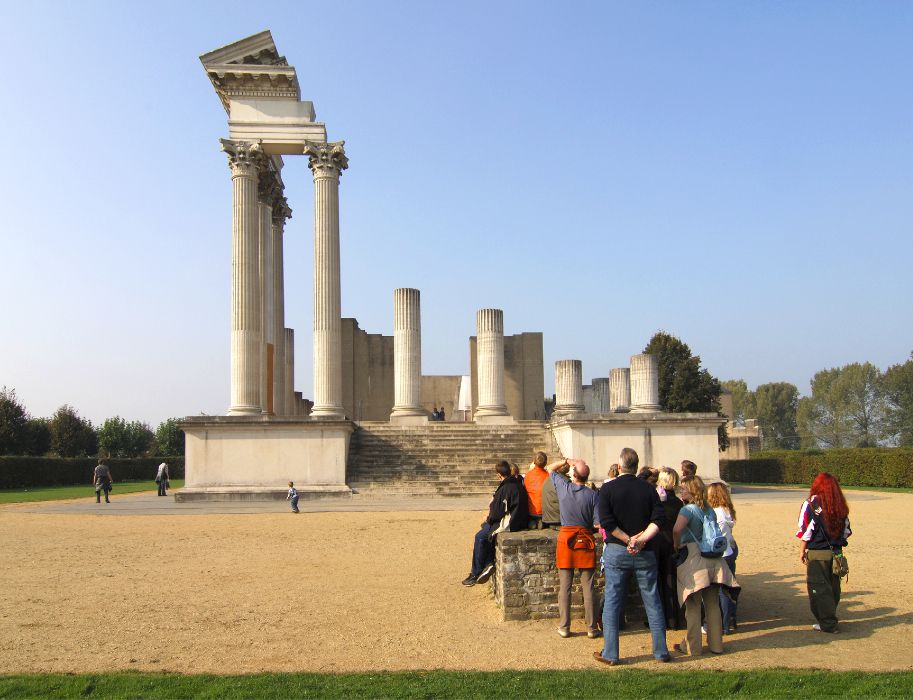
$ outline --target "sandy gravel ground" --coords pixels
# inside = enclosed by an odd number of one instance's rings
[[[36,513],[9,505],[0,509],[0,673],[48,671],[74,672],[122,670],[231,673],[263,671],[312,671],[343,672],[413,669],[502,669],[597,668],[590,654],[602,645],[582,635],[582,622],[574,622],[574,638],[558,638],[555,621],[501,622],[487,585],[465,588],[459,584],[468,571],[472,537],[481,519],[479,512],[331,513],[111,517]],[[841,634],[814,633],[793,533],[799,502],[738,503],[739,575],[743,588],[737,634],[726,638],[726,654],[698,659],[679,658],[662,668],[738,669],[772,667],[822,667],[881,671],[913,668],[913,557],[904,537],[907,516],[913,509],[913,494],[870,497],[852,502],[851,574],[841,606]],[[637,630],[621,634],[621,654],[632,666],[660,669],[649,653],[649,634]],[[670,646],[681,634],[668,632]]]

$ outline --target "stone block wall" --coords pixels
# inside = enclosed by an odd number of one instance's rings
[[[492,582],[492,590],[503,620],[519,620],[557,618],[559,581],[555,560],[558,531],[547,529],[498,534],[496,542],[496,567]],[[638,588],[632,574],[625,607],[628,622],[644,620],[643,607]],[[582,619],[584,615],[582,594],[579,581],[579,574],[575,574],[571,595],[571,619]],[[597,599],[601,599],[604,594],[604,575],[598,574],[595,581]],[[602,553],[602,540],[597,533],[596,540],[598,558]]]

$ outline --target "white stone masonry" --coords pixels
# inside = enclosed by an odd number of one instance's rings
[[[637,413],[660,412],[658,365],[656,356],[651,354],[640,354],[630,357],[631,407],[631,412]]]
[[[556,402],[554,412],[555,416],[584,413],[582,377],[583,376],[582,361],[578,360],[560,360],[555,362],[555,374]]]
[[[315,192],[314,305],[314,405],[311,415],[315,418],[340,419],[345,418],[342,402],[340,256],[339,233],[339,206],[338,189],[341,172],[349,166],[343,147],[344,141],[326,144],[308,143],[303,152],[309,156],[309,167],[313,171]]]
[[[232,175],[233,196],[231,332],[231,403],[228,415],[247,415],[260,414],[262,410],[260,377],[262,321],[260,291],[259,250],[258,171],[264,159],[259,144],[221,139],[222,150],[227,154]]]
[[[609,381],[610,383],[610,389],[609,412],[629,412],[631,403],[631,393],[630,368],[615,368],[611,370]]]
[[[421,334],[420,293],[419,289],[397,288],[394,292],[394,405],[390,419],[392,423],[409,424],[423,423],[428,421],[427,412],[421,407]]]
[[[477,348],[478,404],[474,417],[475,421],[485,423],[501,423],[514,421],[508,413],[505,400],[504,377],[504,344],[503,311],[499,309],[482,309],[477,312]]]

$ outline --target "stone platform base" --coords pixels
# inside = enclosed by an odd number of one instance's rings
[[[238,486],[233,487],[226,486],[222,487],[186,487],[174,492],[174,498],[177,503],[206,501],[213,502],[267,501],[281,501],[287,498],[287,489],[268,487]],[[353,491],[344,485],[307,485],[300,488],[296,486],[300,500],[309,500],[330,497],[351,496]]]

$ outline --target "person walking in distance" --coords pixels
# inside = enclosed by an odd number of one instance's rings
[[[155,480],[158,486],[158,496],[166,496],[170,477],[167,463],[163,462],[158,466],[157,474]]]
[[[658,574],[656,557],[650,542],[659,532],[665,517],[663,507],[655,488],[645,481],[636,478],[639,457],[633,449],[623,448],[619,461],[620,475],[601,487],[598,497],[599,522],[609,537],[604,546],[603,558],[605,573],[605,600],[603,614],[604,647],[602,651],[592,654],[598,662],[610,665],[619,665],[618,621],[631,574],[635,575],[644,605],[651,632],[653,657],[665,663],[671,660],[666,643],[666,626],[657,581]]]
[[[299,499],[299,495],[297,491],[294,486],[294,482],[289,480],[288,484],[289,488],[287,496],[287,500],[289,500],[291,505],[291,511],[294,513],[299,513],[298,503]]]
[[[104,491],[105,503],[110,503],[109,494],[111,490],[113,480],[109,467],[105,464],[103,459],[100,459],[93,473],[93,483],[95,488],[96,498],[96,502],[100,503],[101,492]]]

